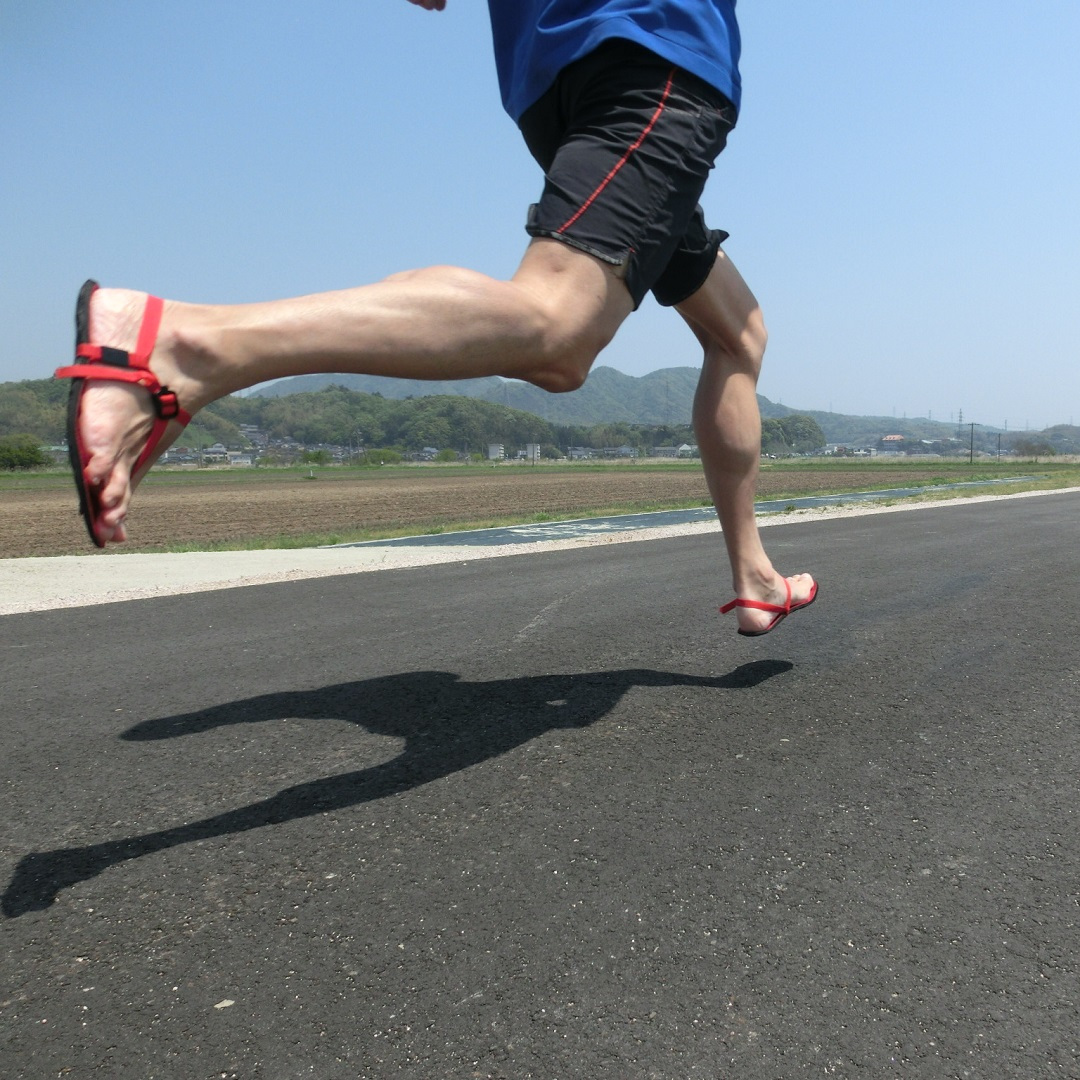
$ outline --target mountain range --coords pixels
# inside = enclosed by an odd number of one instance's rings
[[[290,407],[286,402],[290,397],[337,386],[385,399],[388,404],[413,399],[419,407],[435,395],[497,407],[501,416],[528,414],[556,426],[586,428],[616,424],[673,428],[689,424],[700,368],[675,366],[634,378],[608,366],[596,367],[583,387],[569,394],[552,395],[519,381],[490,378],[461,381],[430,382],[341,374],[312,375],[285,379],[215,403],[197,417],[190,431],[195,446],[237,439],[239,424],[258,424],[266,409],[244,410],[244,402],[273,409],[280,433],[298,439],[301,429],[312,428],[311,441],[325,441],[325,434],[316,438],[313,429],[357,427],[354,405],[297,397]],[[1050,447],[1058,454],[1080,454],[1080,428],[1061,424],[1040,433],[1001,431],[993,426],[949,423],[920,418],[852,415],[788,407],[758,395],[763,419],[782,420],[795,414],[813,418],[827,443],[851,446],[876,446],[886,435],[900,435],[908,442],[942,443],[959,440],[992,451],[1036,442]],[[0,383],[0,438],[23,434],[44,444],[58,444],[63,437],[68,386],[56,378]]]
[[[422,381],[349,374],[323,374],[292,377],[257,388],[251,396],[275,397],[318,390],[335,385],[396,400],[441,395],[470,397],[528,412],[554,424],[579,425],[620,422],[649,425],[689,425],[700,368],[675,367],[658,370],[642,376],[629,376],[609,366],[598,366],[580,389],[566,394],[550,394],[528,383],[495,377],[458,381]],[[910,439],[939,440],[958,436],[958,425],[923,419],[850,415],[788,407],[758,395],[762,418],[782,418],[796,413],[814,418],[829,442],[856,443],[875,441],[885,434],[898,434]],[[983,434],[998,430],[979,425]]]

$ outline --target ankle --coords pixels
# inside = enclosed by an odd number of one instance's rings
[[[741,569],[733,574],[733,585],[736,596],[753,598],[767,594],[780,585],[781,577],[768,560]]]
[[[158,344],[163,364],[168,364],[175,389],[188,410],[194,413],[209,403],[245,386],[231,372],[221,344],[223,336],[206,316],[206,310],[198,306],[174,302],[167,302]]]

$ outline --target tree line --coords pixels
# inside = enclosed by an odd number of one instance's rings
[[[489,443],[502,443],[509,450],[534,442],[554,453],[572,446],[596,449],[626,447],[643,453],[657,446],[697,442],[690,425],[647,425],[624,422],[569,425],[552,423],[533,414],[475,398],[444,396],[396,400],[333,385],[317,391],[277,397],[227,397],[211,404],[200,413],[179,442],[195,450],[216,443],[240,448],[248,443],[243,428],[257,428],[272,442],[292,442],[307,446],[332,446],[394,449],[406,453],[431,448],[482,454]],[[30,460],[39,445],[58,445],[64,441],[68,383],[49,379],[0,384],[0,452],[0,467],[10,468],[37,462]],[[795,415],[763,422],[763,449],[767,452],[790,453],[817,449],[825,443],[820,427],[809,417]]]

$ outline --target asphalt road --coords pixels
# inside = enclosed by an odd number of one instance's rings
[[[330,578],[0,618],[3,946],[0,962],[0,1073],[5,1079],[84,1078],[636,1080],[640,1078],[962,1077],[1027,1080],[1080,1076],[1080,903],[1077,526],[1078,494],[777,526],[765,535],[774,559],[789,572],[810,568],[821,580],[821,598],[765,639],[741,639],[715,609],[729,594],[713,535]]]

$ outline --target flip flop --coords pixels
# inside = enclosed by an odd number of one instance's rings
[[[746,608],[766,611],[775,613],[775,617],[763,629],[754,631],[739,629],[738,633],[743,636],[763,636],[771,631],[790,614],[813,603],[818,593],[818,586],[816,580],[807,599],[792,604],[790,582],[784,578],[787,594],[787,600],[783,606],[760,601],[736,598],[718,609],[722,615],[736,608]]]
[[[56,370],[55,377],[73,379],[68,403],[67,432],[69,456],[79,497],[80,509],[91,539],[97,547],[104,548],[106,542],[100,534],[100,489],[88,481],[85,471],[91,457],[83,446],[79,422],[81,415],[83,393],[89,381],[117,381],[140,385],[152,396],[156,419],[131,473],[134,478],[143,465],[155,461],[157,448],[166,433],[170,420],[185,426],[191,421],[191,415],[181,408],[175,393],[162,385],[149,367],[149,359],[155,345],[164,303],[160,298],[148,296],[135,350],[131,352],[89,343],[90,299],[99,286],[93,280],[85,282],[78,296],[76,308],[76,363]]]

